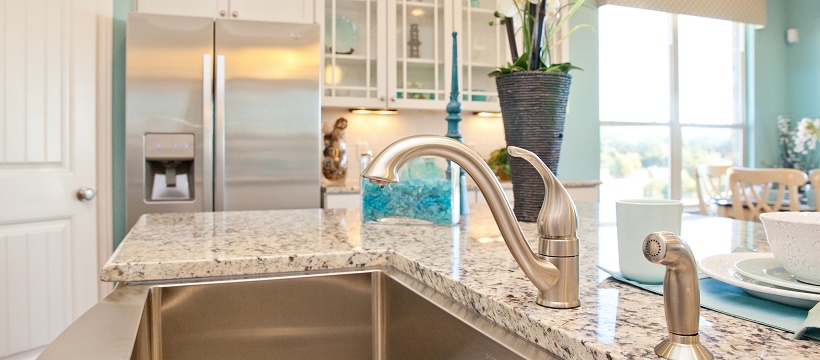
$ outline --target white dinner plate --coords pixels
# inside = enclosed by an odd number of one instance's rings
[[[743,275],[750,278],[790,289],[816,293],[820,293],[820,286],[801,282],[797,280],[793,274],[784,269],[780,263],[770,253],[771,257],[764,257],[741,260],[735,263],[736,270]]]
[[[820,294],[809,293],[782,288],[774,285],[747,277],[740,273],[735,269],[734,264],[740,261],[748,259],[770,257],[771,253],[734,253],[730,254],[715,255],[705,258],[700,262],[699,266],[702,272],[719,281],[742,288],[746,292],[753,296],[772,301],[788,305],[806,309],[812,309],[820,300]]]

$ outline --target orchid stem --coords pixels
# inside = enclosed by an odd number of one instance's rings
[[[537,26],[534,31],[538,31],[535,37],[534,36],[535,41],[534,50],[532,54],[532,58],[535,65],[535,70],[540,69],[541,65],[541,48],[543,36],[543,29],[545,18],[546,8],[546,4],[547,0],[541,0],[540,5],[537,12],[537,20],[538,18]]]
[[[530,36],[529,37],[530,41],[527,45],[529,53],[529,58],[527,62],[527,70],[535,70],[532,68],[533,62],[531,61],[532,57],[532,52],[534,48],[535,32],[535,27],[534,23],[535,17],[534,17],[538,7],[537,4],[528,3],[527,20],[529,26],[527,30]]]
[[[537,57],[536,50],[537,48],[536,39],[538,32],[538,26],[533,21],[539,16],[538,13],[539,8],[538,4],[529,3],[529,12],[528,16],[530,28],[529,29],[530,37],[528,66],[528,70],[537,70],[536,61]],[[542,0],[540,2],[542,3],[546,0]]]
[[[510,44],[510,48],[512,60],[512,64],[516,62],[519,56],[518,54],[517,45],[515,37],[514,30],[513,18],[507,16],[505,19],[506,30],[508,39],[508,43]]]

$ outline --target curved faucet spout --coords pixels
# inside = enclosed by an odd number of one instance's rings
[[[446,137],[427,135],[419,135],[405,138],[397,141],[387,147],[370,162],[361,175],[376,184],[384,185],[391,182],[399,182],[398,170],[410,160],[422,156],[438,156],[455,162],[470,174],[486,199],[507,246],[524,273],[539,291],[539,298],[559,281],[560,271],[553,264],[534,253],[520,227],[501,186],[492,170],[479,155],[462,143]]]

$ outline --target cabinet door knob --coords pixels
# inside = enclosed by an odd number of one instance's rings
[[[379,101],[385,101],[385,97],[381,96],[383,97],[379,97]]]
[[[224,17],[226,15],[226,11],[224,10],[220,10],[219,14]]]
[[[238,12],[236,11],[235,10],[232,14],[233,17],[238,17]]]
[[[396,100],[396,99],[392,97],[389,99],[391,102],[395,102]]]
[[[96,194],[95,190],[93,188],[85,187],[80,187],[76,192],[76,196],[78,200],[83,201],[88,201],[92,200],[95,196]]]

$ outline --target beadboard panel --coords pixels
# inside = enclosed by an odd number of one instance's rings
[[[72,317],[70,265],[71,233],[71,220],[63,219],[12,225],[0,226],[0,258],[3,262],[0,266],[0,308],[8,309],[0,317],[0,357],[6,356],[46,345],[68,325]]]
[[[70,11],[65,10],[72,2],[40,0],[0,0],[3,20],[0,24],[0,36],[3,40],[0,44],[0,141],[0,166],[25,164],[38,167],[45,164],[52,168],[66,158],[65,150],[70,118],[67,106],[70,93],[69,82],[69,53],[71,26]]]

